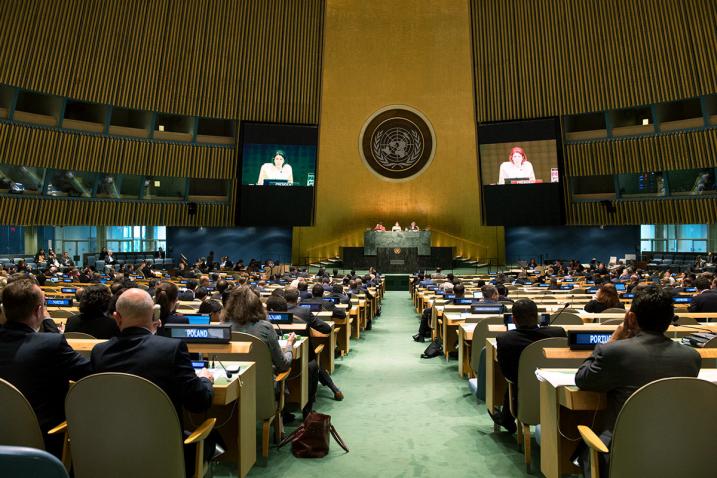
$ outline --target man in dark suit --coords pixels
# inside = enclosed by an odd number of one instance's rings
[[[151,381],[166,393],[175,407],[181,424],[184,408],[192,412],[204,412],[211,406],[213,395],[212,374],[205,369],[197,372],[193,368],[186,344],[180,340],[154,335],[159,324],[153,320],[154,303],[146,291],[136,288],[124,291],[117,301],[114,317],[121,331],[120,336],[95,346],[91,354],[91,362],[95,372],[117,372],[134,374]],[[215,448],[209,444],[209,451],[204,455],[211,457]],[[185,452],[185,458],[193,460],[193,453]],[[186,469],[193,469],[189,461]]]
[[[69,380],[79,380],[91,372],[90,362],[81,356],[69,346],[63,335],[51,333],[38,333],[44,320],[48,315],[44,304],[45,299],[43,291],[29,279],[20,279],[12,282],[5,287],[2,293],[2,300],[6,323],[0,330],[0,377],[17,387],[29,402],[35,412],[46,443],[46,449],[59,457],[62,451],[62,437],[58,435],[50,437],[46,436],[47,431],[65,421],[64,403],[68,388]]]
[[[193,280],[188,280],[186,286],[186,290],[180,292],[178,298],[179,301],[193,301],[195,298],[195,290],[197,286],[197,282]]]
[[[315,284],[312,288],[312,297],[301,301],[302,304],[322,304],[322,310],[332,312],[332,318],[338,318],[343,319],[347,315],[345,310],[337,307],[332,301],[323,300],[324,290],[323,286],[320,284]]]
[[[591,356],[581,366],[575,375],[575,384],[582,389],[607,393],[607,408],[596,427],[601,440],[609,446],[616,419],[624,403],[639,388],[655,380],[671,377],[697,377],[701,366],[701,357],[694,349],[673,341],[664,334],[675,316],[671,294],[656,287],[649,287],[640,292],[634,299],[622,325],[615,332],[609,343],[597,345]],[[585,476],[589,476],[589,452],[586,446],[581,455]],[[601,469],[608,470],[607,455],[601,455]]]
[[[313,319],[313,315],[309,309],[309,308],[298,306],[299,293],[298,289],[290,287],[285,289],[284,296],[287,302],[287,311],[293,314],[294,320],[301,320],[309,324]]]
[[[348,295],[344,293],[343,286],[340,284],[333,284],[331,292],[328,296],[339,300],[339,303],[346,304],[350,303],[350,299]]]
[[[518,373],[520,357],[524,349],[532,343],[542,339],[554,337],[565,337],[565,330],[560,327],[538,327],[538,312],[537,305],[530,299],[519,299],[512,305],[513,322],[517,328],[497,337],[497,351],[498,363],[505,378],[516,384],[516,391],[518,386]],[[497,413],[488,412],[495,423],[507,429],[510,433],[514,433],[517,429],[514,418],[510,412],[509,394],[506,390],[502,410]],[[491,286],[484,286],[484,289],[488,287],[495,288]]]
[[[297,288],[299,292],[300,299],[303,301],[303,300],[311,298],[312,296],[311,292],[308,291],[308,283],[302,280],[298,282]]]
[[[699,276],[696,280],[696,286],[698,290],[698,294],[694,296],[692,302],[689,307],[689,312],[717,312],[717,289],[710,289],[711,283],[709,278],[705,276]]]

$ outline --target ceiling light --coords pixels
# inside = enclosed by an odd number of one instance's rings
[[[642,121],[642,125],[644,126],[649,125],[649,118],[643,118]]]
[[[158,125],[158,131],[163,132],[164,132],[165,128],[164,130],[164,125]]]

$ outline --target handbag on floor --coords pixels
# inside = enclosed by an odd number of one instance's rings
[[[442,343],[439,339],[435,339],[437,340],[432,341],[421,355],[421,358],[426,358],[424,359],[432,358],[443,355],[443,350]]]
[[[315,412],[311,412],[307,416],[302,425],[282,440],[278,447],[280,448],[290,441],[292,442],[292,454],[298,458],[321,458],[328,454],[329,450],[330,436],[333,436],[337,443],[348,453],[349,449],[338,434],[330,421],[331,416]]]

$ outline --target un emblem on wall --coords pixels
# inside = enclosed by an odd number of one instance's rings
[[[385,179],[396,181],[408,180],[421,173],[432,160],[435,152],[435,135],[429,122],[420,112],[407,106],[393,105],[381,109],[374,113],[367,121],[362,129],[359,139],[359,148],[362,159],[371,170]]]

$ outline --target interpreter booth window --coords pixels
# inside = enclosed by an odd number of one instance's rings
[[[200,202],[226,202],[228,198],[230,188],[228,180],[200,179],[189,179],[189,201]]]
[[[669,189],[672,196],[686,196],[713,195],[717,194],[717,189],[715,181],[715,171],[712,167],[702,169],[678,170],[668,172]]]
[[[662,172],[646,172],[642,173],[631,173],[618,175],[618,187],[619,196],[625,198],[659,197],[665,195],[665,185]]]
[[[98,179],[96,197],[104,199],[108,198],[113,199],[122,199],[135,200],[139,198],[140,193],[144,178],[143,176],[131,175],[123,175],[101,174]]]
[[[23,195],[38,195],[42,193],[44,178],[44,169],[23,166],[7,165],[0,165],[0,193]]]
[[[89,198],[93,197],[96,179],[98,175],[94,173],[80,172],[65,170],[54,170],[50,169],[48,173],[49,180],[47,186],[46,194],[50,196],[59,197],[76,197]]]
[[[186,179],[177,177],[146,177],[144,183],[144,193],[143,197],[145,200],[182,201],[185,199],[186,187]]]
[[[615,199],[615,184],[613,175],[598,175],[596,176],[576,176],[571,179],[571,183],[574,199],[590,201]]]

